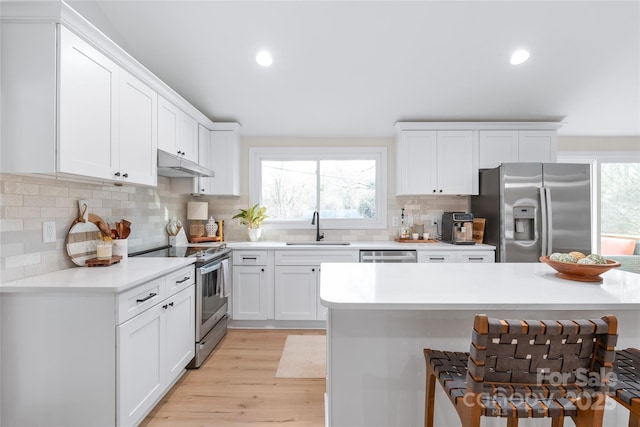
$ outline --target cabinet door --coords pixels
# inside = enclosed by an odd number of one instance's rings
[[[316,320],[317,306],[318,302],[317,291],[317,276],[318,266],[275,266],[275,320]]]
[[[211,182],[211,194],[240,196],[240,141],[239,132],[230,130],[212,131],[212,163],[211,167],[215,173],[215,178],[208,178]]]
[[[437,184],[437,133],[434,131],[403,131],[396,143],[396,195],[431,194]]]
[[[550,162],[555,163],[557,160],[557,131],[519,131],[518,162]]]
[[[265,266],[239,266],[233,265],[233,271],[232,294],[232,304],[233,308],[232,317],[236,320],[266,320],[268,317],[268,289],[267,270]]]
[[[119,151],[119,168],[115,173],[119,174],[121,179],[126,182],[155,186],[157,182],[157,94],[146,85],[125,71],[121,69],[120,82],[120,96],[119,119],[120,126]]]
[[[118,350],[117,373],[117,422],[119,426],[132,426],[138,423],[164,391],[166,382],[165,359],[164,360],[166,340],[164,338],[165,321],[164,310],[159,304],[117,327],[117,346]]]
[[[196,163],[198,163],[198,124],[196,120],[181,111],[179,133],[178,146],[183,157]]]
[[[503,163],[514,162],[518,162],[518,131],[479,131],[479,168],[494,168]]]
[[[179,155],[178,140],[178,131],[182,112],[178,108],[162,97],[158,95],[158,148],[162,150],[175,155]]]
[[[441,194],[446,194],[461,195],[473,193],[473,175],[474,171],[473,162],[473,131],[438,131],[437,158],[437,186],[432,193]]]
[[[67,29],[61,27],[60,34],[59,110],[58,170],[61,172],[105,179],[115,179],[112,171],[117,170],[118,162],[117,138],[118,132],[116,107],[118,103],[118,78],[120,70],[117,65]]]
[[[207,168],[213,170],[212,163],[213,163],[211,158],[213,154],[213,150],[211,148],[211,131],[205,127],[199,124],[198,127],[198,164]],[[204,177],[197,177],[199,178],[194,178],[196,182],[196,189],[198,194],[211,194],[211,180],[214,178]]]
[[[195,303],[194,286],[193,284],[165,301],[161,304],[165,312],[166,320],[166,352],[167,386],[171,384],[180,374],[195,355]]]

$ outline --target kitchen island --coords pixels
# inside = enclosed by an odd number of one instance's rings
[[[640,346],[640,275],[614,269],[602,275],[604,283],[596,284],[564,280],[554,276],[555,271],[545,264],[535,263],[508,264],[502,263],[467,264],[452,263],[448,264],[323,264],[320,294],[322,304],[328,308],[327,343],[327,425],[332,427],[383,426],[409,427],[423,425],[425,375],[424,348],[469,351],[473,315],[480,313],[502,318],[553,319],[592,318],[612,313],[618,317],[619,348]],[[456,412],[439,387],[436,396],[435,426],[460,426]],[[626,425],[627,413],[611,401],[605,415],[605,426],[612,427]],[[483,426],[503,426],[505,420],[483,419]],[[548,426],[548,420],[527,420],[526,426]]]

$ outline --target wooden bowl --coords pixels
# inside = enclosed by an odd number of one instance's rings
[[[561,262],[550,260],[548,256],[543,256],[539,258],[540,261],[549,265],[558,272],[554,275],[557,277],[569,280],[588,282],[601,283],[603,280],[600,275],[612,268],[618,267],[622,264],[612,260],[606,260],[607,264],[582,264]]]

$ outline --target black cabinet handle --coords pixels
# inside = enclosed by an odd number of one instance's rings
[[[170,302],[169,305],[169,306],[173,307],[174,306],[174,302]]]
[[[436,193],[436,189],[433,189],[433,193]]]
[[[124,173],[123,176],[124,178],[128,178],[128,173]]]
[[[168,305],[166,304],[162,306],[164,308],[162,309],[167,309],[168,307]]]
[[[189,276],[185,276],[182,280],[178,280],[177,279],[176,284],[180,284],[185,282],[189,280],[190,278]]]
[[[315,272],[315,268],[312,268],[312,272]]]
[[[439,192],[442,193],[443,191],[444,190],[440,189]]]
[[[264,272],[266,270],[263,268],[262,267],[261,272]]]
[[[156,296],[158,294],[154,293],[150,293],[147,297],[141,299],[137,299],[136,302],[139,303],[144,302]]]
[[[119,171],[114,174],[114,175],[118,177],[121,175]]]

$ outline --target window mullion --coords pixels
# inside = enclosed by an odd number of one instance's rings
[[[316,209],[319,213],[320,211],[320,197],[321,181],[320,160],[316,160]]]

